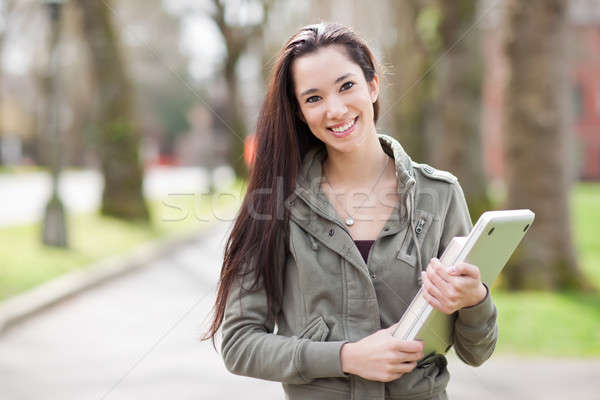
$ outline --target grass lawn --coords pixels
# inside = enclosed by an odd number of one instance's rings
[[[17,174],[21,173],[42,172],[47,172],[48,168],[47,167],[32,165],[16,166],[12,166],[0,165],[0,174]]]
[[[574,223],[574,231],[576,247],[579,252],[581,265],[589,279],[600,289],[600,183],[582,183],[577,186],[574,192],[572,204],[573,211],[572,216]]]
[[[550,356],[600,357],[600,295],[596,294],[570,293],[553,293],[541,292],[519,293],[493,292],[493,298],[499,310],[499,338],[496,352]]]
[[[50,248],[41,243],[41,224],[37,223],[0,229],[0,300],[24,291],[59,275],[88,266],[93,262],[130,251],[137,246],[151,240],[170,235],[179,234],[207,227],[215,218],[233,219],[231,208],[240,198],[241,183],[237,183],[230,191],[231,195],[219,194],[212,197],[202,195],[171,196],[165,199],[148,203],[153,223],[149,224],[125,222],[117,219],[102,216],[97,213],[73,215],[68,215],[67,224],[69,249]]]
[[[580,293],[556,293],[538,292],[510,293],[493,290],[493,297],[499,311],[498,321],[499,329],[498,352],[552,356],[600,357],[600,292],[588,294]],[[582,183],[577,185],[572,197],[572,203],[575,243],[579,253],[581,266],[588,278],[600,289],[600,201],[600,183]]]

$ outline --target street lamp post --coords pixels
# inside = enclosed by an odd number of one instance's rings
[[[59,97],[59,45],[61,12],[61,8],[65,0],[41,0],[48,8],[51,26],[51,41],[50,45],[51,59],[51,85],[52,89],[47,106],[51,114],[50,123],[52,149],[51,165],[52,187],[52,194],[46,206],[43,224],[43,243],[50,246],[61,247],[67,247],[66,223],[65,218],[64,208],[58,192],[58,182],[61,166],[61,137]]]

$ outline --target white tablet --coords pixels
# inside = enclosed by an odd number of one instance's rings
[[[479,267],[482,281],[490,288],[497,277],[530,227],[534,219],[534,213],[529,210],[505,210],[486,212],[482,214],[470,233],[466,238],[454,238],[440,259],[444,265],[449,266],[465,261]],[[454,322],[454,318],[432,308],[424,299],[420,290],[401,319],[400,324],[394,335],[407,340],[420,339],[425,342],[424,355],[434,352],[444,354],[451,348]]]

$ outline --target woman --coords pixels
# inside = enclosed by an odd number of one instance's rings
[[[443,399],[449,376],[444,355],[434,355],[423,359],[423,342],[403,341],[392,336],[393,328],[422,284],[430,304],[445,313],[457,315],[452,341],[459,356],[470,365],[479,365],[491,355],[497,338],[496,312],[486,287],[481,283],[477,267],[461,263],[448,272],[437,259],[454,236],[465,235],[472,227],[462,191],[453,175],[413,162],[394,138],[377,134],[375,127],[379,109],[379,77],[371,50],[348,28],[335,24],[322,24],[305,27],[287,41],[275,65],[257,125],[258,149],[246,196],[227,243],[216,302],[214,319],[206,338],[213,338],[221,326],[223,331],[222,352],[226,367],[233,373],[282,382],[288,399]],[[423,273],[423,260],[429,261]]]

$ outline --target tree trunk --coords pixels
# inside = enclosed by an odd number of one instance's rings
[[[450,171],[458,177],[466,196],[472,219],[476,220],[482,213],[490,208],[491,204],[487,194],[479,126],[481,94],[481,65],[479,51],[478,34],[464,35],[466,30],[474,23],[478,0],[439,0],[441,17],[440,26],[440,36],[443,50],[447,51],[436,71],[440,91],[438,107],[440,122],[440,130],[434,141],[436,165]]]
[[[4,164],[2,148],[3,146],[3,138],[6,134],[4,127],[3,102],[4,104],[3,87],[3,81],[4,73],[2,65],[4,51],[7,33],[9,28],[9,25],[14,17],[13,12],[16,6],[16,0],[5,0],[0,4],[1,16],[3,23],[0,29],[0,165]]]
[[[227,59],[224,73],[227,90],[227,120],[229,124],[227,128],[230,132],[230,145],[229,160],[237,176],[245,176],[247,171],[243,156],[244,152],[244,140],[247,134],[247,128],[244,116],[241,110],[241,101],[238,89],[237,75],[235,73],[235,67],[241,55],[234,50],[230,49]]]
[[[566,23],[568,2],[561,0],[508,0],[505,16],[503,38],[509,72],[504,108],[506,121],[504,133],[508,197],[507,208],[531,208],[536,214],[535,222],[506,270],[507,286],[512,289],[577,289],[589,287],[579,269],[572,241],[571,223],[569,216],[569,196],[571,185],[568,173],[569,114],[567,101],[569,97],[568,49]]]
[[[230,22],[226,16],[226,7],[233,8],[232,4],[222,0],[213,0],[214,11],[211,16],[221,33],[226,49],[223,72],[227,88],[227,129],[229,133],[230,145],[230,163],[238,176],[244,176],[248,173],[243,159],[244,149],[244,141],[248,133],[244,114],[242,110],[242,101],[240,97],[235,70],[239,60],[251,41],[260,39],[263,34],[263,26],[267,20],[275,0],[261,0],[257,2],[262,7],[262,20],[252,25],[241,25]],[[235,10],[230,14],[235,16]]]
[[[393,69],[391,77],[393,93],[384,104],[383,109],[391,108],[392,116],[393,134],[400,142],[412,159],[419,162],[430,162],[431,158],[427,137],[425,121],[432,105],[431,76],[427,71],[430,65],[433,53],[419,33],[417,25],[418,15],[424,11],[425,7],[422,1],[417,0],[389,2],[396,20],[397,38],[393,47],[387,51],[391,54]]]
[[[117,31],[113,28],[108,4],[94,0],[78,0],[83,16],[83,31],[90,50],[91,62],[95,75],[98,100],[97,107],[97,118],[100,131],[100,158],[105,181],[101,210],[103,214],[125,219],[136,219],[149,220],[149,213],[143,198],[142,189],[143,173],[138,156],[139,138],[135,130],[133,119],[132,89],[125,71]]]
[[[4,125],[3,105],[4,101],[3,90],[3,69],[4,68],[0,67],[0,166],[4,165],[3,156],[3,145],[4,147],[3,139],[7,132],[5,132]],[[5,38],[5,31],[0,34],[0,66],[3,59],[2,54],[3,54]]]

